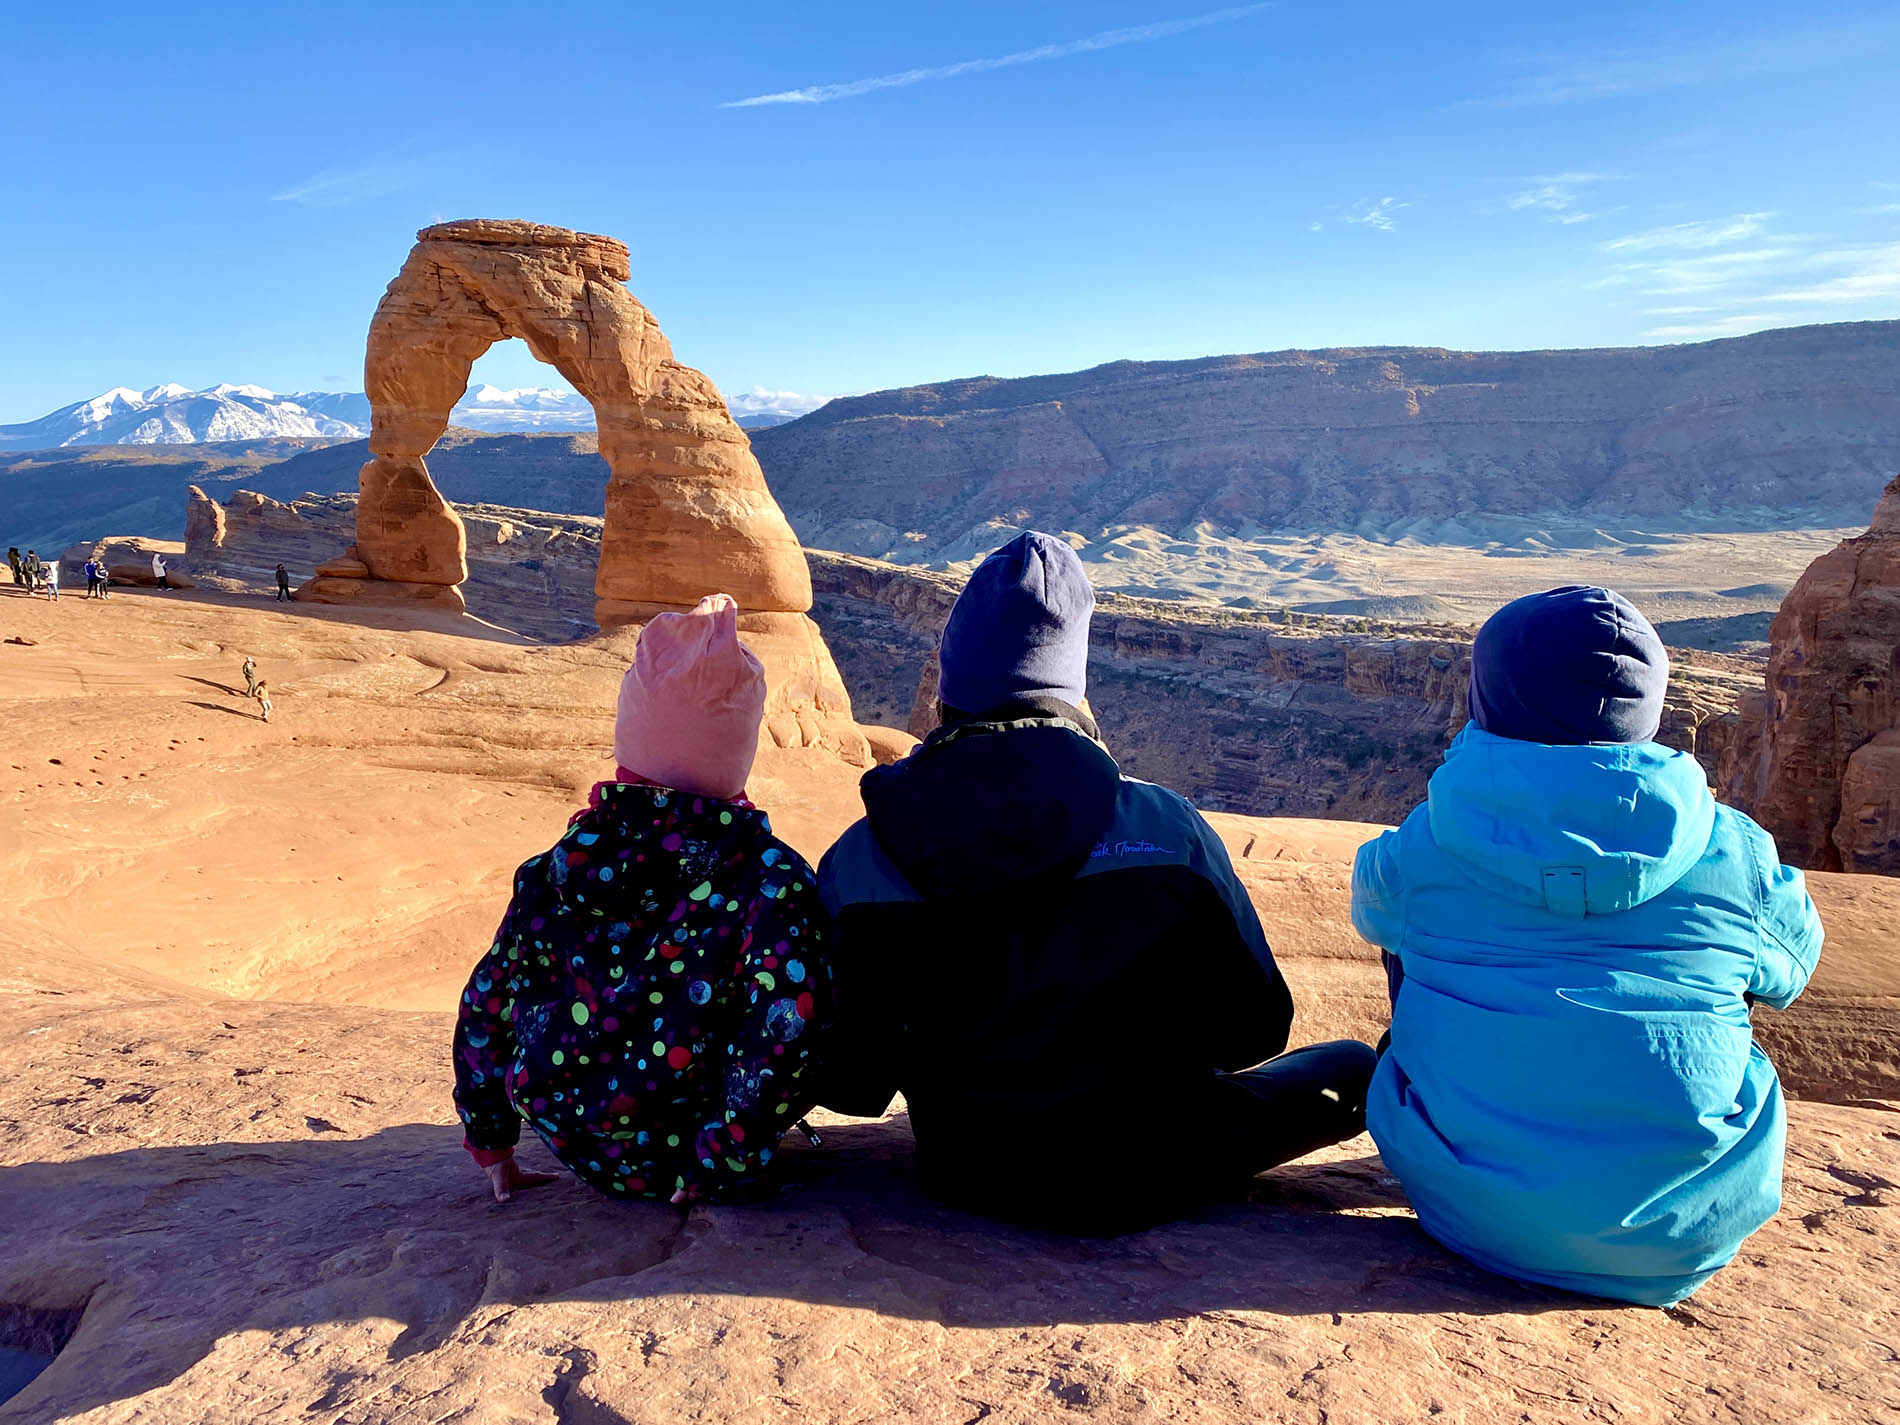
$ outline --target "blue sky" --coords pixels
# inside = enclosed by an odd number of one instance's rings
[[[278,389],[357,389],[367,319],[421,225],[452,216],[518,216],[620,236],[633,248],[632,290],[653,309],[680,354],[735,396],[757,387],[821,396],[958,376],[1067,370],[1110,360],[1348,344],[1521,348],[1689,340],[1798,323],[1900,316],[1900,8],[1696,2],[1663,5],[1058,3],[615,5],[355,4],[318,6],[16,5],[0,10],[0,194],[0,422],[22,420],[116,384],[252,382]],[[503,385],[559,383],[515,342],[484,357],[476,375]]]

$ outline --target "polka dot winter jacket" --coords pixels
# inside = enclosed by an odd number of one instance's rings
[[[519,867],[509,911],[464,992],[454,1038],[455,1100],[469,1149],[482,1162],[497,1161],[517,1142],[523,1119],[579,1177],[610,1195],[669,1199],[679,1189],[714,1198],[757,1180],[785,1131],[813,1104],[811,1069],[830,1022],[833,986],[824,944],[826,920],[809,864],[772,834],[766,815],[753,807],[646,785],[602,783],[556,846]]]

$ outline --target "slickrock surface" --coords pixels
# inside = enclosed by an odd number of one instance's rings
[[[450,1126],[445,1081],[446,1016],[204,999],[46,949],[6,946],[3,1192],[9,1210],[0,1302],[85,1310],[63,1354],[0,1420],[287,1422],[1051,1421],[1290,1421],[1377,1425],[1398,1421],[1892,1422],[1900,1325],[1900,1112],[1794,1104],[1785,1208],[1730,1268],[1678,1312],[1623,1308],[1514,1285],[1462,1264],[1423,1236],[1365,1139],[1259,1180],[1248,1200],[1117,1242],[1078,1242],[1012,1230],[933,1206],[913,1189],[903,1122],[822,1123],[824,1150],[790,1149],[782,1191],[766,1204],[693,1210],[608,1202],[570,1180],[494,1205]]]
[[[501,911],[512,866],[551,842],[608,757],[613,692],[625,655],[606,640],[535,648],[464,617],[290,606],[207,592],[48,604],[0,591],[0,630],[38,643],[0,646],[0,877],[10,913],[0,923],[0,1323],[76,1323],[62,1354],[0,1421],[381,1422],[917,1420],[1531,1421],[1883,1422],[1900,1419],[1900,973],[1890,928],[1900,917],[1900,882],[1817,874],[1831,941],[1820,978],[1796,1011],[1758,1018],[1789,1083],[1841,1101],[1793,1103],[1785,1210],[1687,1309],[1668,1315],[1518,1287],[1461,1264],[1422,1235],[1365,1139],[1259,1180],[1247,1199],[1117,1243],[1076,1242],[1011,1230],[936,1208],[914,1192],[904,1122],[821,1122],[826,1147],[790,1149],[784,1190],[767,1204],[694,1210],[607,1203],[568,1181],[497,1207],[461,1149],[448,1102],[448,1007]],[[1372,826],[1217,816],[1297,994],[1301,1038],[1377,1031],[1380,974],[1343,919],[1348,856]],[[855,768],[831,747],[764,747],[753,789],[791,843],[815,856],[856,812]],[[265,726],[236,694],[247,651],[272,683],[278,711]]]
[[[356,544],[375,581],[455,586],[466,577],[465,530],[430,480],[423,456],[443,433],[476,358],[495,342],[518,336],[590,401],[597,413],[600,451],[611,468],[598,592],[602,623],[638,621],[656,605],[690,605],[703,594],[723,589],[752,611],[802,613],[810,604],[809,582],[795,538],[769,491],[748,443],[710,380],[678,362],[653,317],[623,286],[629,275],[627,248],[612,238],[515,221],[471,220],[426,228],[371,320],[364,379],[372,410],[371,460],[362,469]],[[308,591],[311,598],[354,601],[348,580],[324,578]]]
[[[1789,862],[1806,866],[1900,876],[1900,476],[1888,486],[1868,531],[1815,560],[1790,592],[1771,626],[1766,685],[1745,700],[1721,781],[1730,799],[1749,810],[1775,834]]]

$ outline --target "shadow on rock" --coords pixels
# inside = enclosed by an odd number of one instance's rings
[[[0,1272],[0,1306],[86,1309],[76,1333],[40,1383],[70,1412],[128,1398],[176,1379],[232,1333],[379,1319],[400,1324],[391,1360],[434,1349],[478,1306],[708,1296],[774,1298],[970,1328],[1153,1322],[1233,1309],[1307,1317],[1331,1313],[1536,1312],[1576,1301],[1495,1278],[1449,1256],[1419,1230],[1377,1158],[1288,1166],[1256,1182],[1246,1200],[1214,1207],[1195,1218],[1115,1240],[1075,1239],[1005,1226],[935,1205],[915,1191],[907,1126],[900,1120],[829,1127],[826,1148],[787,1147],[779,1191],[757,1204],[702,1206],[687,1214],[659,1204],[610,1202],[569,1178],[497,1205],[462,1151],[457,1128],[408,1123],[359,1139],[167,1147],[0,1168],[11,1246]],[[539,1167],[547,1154],[530,1141],[523,1159]]]

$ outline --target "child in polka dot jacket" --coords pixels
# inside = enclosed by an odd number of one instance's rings
[[[617,780],[598,784],[557,845],[519,867],[508,913],[463,994],[454,1041],[455,1099],[469,1149],[501,1201],[554,1175],[525,1172],[513,1160],[523,1119],[576,1175],[608,1195],[680,1200],[722,1196],[756,1182],[784,1132],[813,1104],[814,1056],[822,1050],[833,1001],[824,912],[807,862],[772,835],[766,815],[744,798],[766,697],[762,667],[737,636],[736,605],[716,594],[687,614],[662,614],[646,625],[621,691],[616,732]]]

